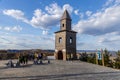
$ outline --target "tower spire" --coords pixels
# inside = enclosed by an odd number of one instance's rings
[[[65,10],[62,16],[61,20],[66,19],[72,20],[71,19],[71,18],[67,10]]]

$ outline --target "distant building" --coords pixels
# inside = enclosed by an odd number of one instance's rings
[[[61,60],[65,60],[73,58],[77,57],[76,56],[76,33],[78,33],[72,30],[71,29],[71,22],[72,20],[70,16],[69,15],[68,11],[66,10],[65,10],[63,15],[60,21],[60,31],[55,32],[55,54],[54,54],[56,59]]]

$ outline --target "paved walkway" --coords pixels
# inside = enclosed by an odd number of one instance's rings
[[[28,62],[30,63],[26,66],[19,68],[7,68],[3,65],[8,61],[0,61],[0,80],[62,80],[60,79],[67,80],[120,80],[120,72],[119,70],[105,67],[92,64],[79,61],[62,61],[52,60],[50,64],[47,64],[47,61],[44,61],[44,64],[40,65],[33,65],[32,62]]]

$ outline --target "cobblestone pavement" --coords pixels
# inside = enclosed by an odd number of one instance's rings
[[[0,80],[62,80],[60,79],[65,80],[120,80],[120,72],[119,70],[110,68],[97,65],[83,62],[79,61],[64,61],[52,60],[50,62],[52,63],[48,64],[47,61],[43,61],[43,64],[37,65],[33,65],[32,62],[29,62],[29,64],[23,67],[17,68],[7,68],[6,69],[5,64],[7,61],[0,61]]]

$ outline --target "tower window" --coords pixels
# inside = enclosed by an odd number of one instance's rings
[[[64,27],[64,24],[62,24],[62,27]]]
[[[62,43],[62,39],[63,38],[59,37],[59,43]]]
[[[71,36],[70,38],[70,44],[74,43],[73,42],[73,40]]]

